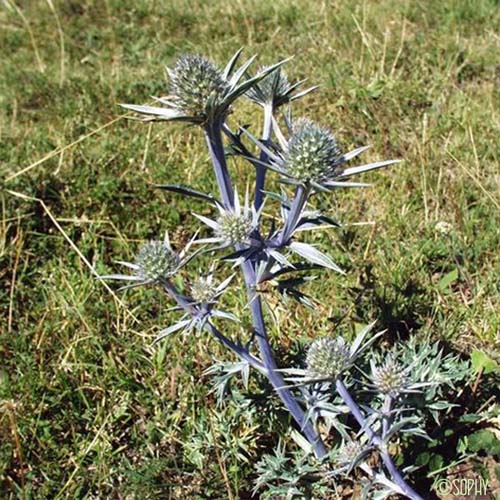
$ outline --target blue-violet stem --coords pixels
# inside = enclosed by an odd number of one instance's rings
[[[222,123],[217,120],[213,122],[210,122],[204,127],[206,140],[212,163],[224,206],[227,209],[234,209],[234,193],[230,177],[227,166],[222,138]]]
[[[276,371],[277,367],[269,341],[265,324],[261,301],[259,297],[255,295],[255,291],[252,284],[255,283],[255,274],[251,262],[247,260],[243,264],[243,270],[249,298],[255,332],[261,353],[263,362],[267,370],[267,377],[275,389],[279,396],[313,448],[317,457],[322,458],[328,453],[319,435],[313,426],[311,422],[306,422],[304,412],[290,390],[286,388],[286,384],[280,372]]]
[[[254,266],[252,260],[244,260],[242,267],[252,313],[253,323],[267,376],[282,401],[313,447],[318,458],[325,457],[327,451],[319,435],[310,422],[305,422],[305,414],[296,399],[286,385],[282,375],[276,371],[277,367],[267,334],[260,298],[254,294],[256,283]],[[226,207],[230,209],[234,207],[234,194],[227,166],[224,148],[221,133],[223,125],[219,123],[209,123],[205,129],[207,142],[221,196]],[[241,250],[241,246],[237,245],[237,250]]]
[[[263,191],[265,184],[265,179],[267,168],[262,165],[258,165],[256,169],[255,199],[254,205],[257,211],[263,205],[264,195]],[[263,131],[261,140],[264,144],[270,140],[272,132],[272,122],[274,110],[272,104],[269,104],[264,107],[264,120]],[[261,150],[259,161],[262,163],[268,163],[268,156],[265,151]]]

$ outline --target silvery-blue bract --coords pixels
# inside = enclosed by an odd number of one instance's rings
[[[247,91],[246,96],[255,103],[263,107],[268,107],[275,109],[280,107],[304,96],[315,90],[318,86],[314,86],[304,90],[296,92],[307,80],[301,80],[293,84],[290,83],[287,75],[281,67],[279,67],[270,73]],[[266,72],[269,68],[264,66],[259,69],[260,72]]]

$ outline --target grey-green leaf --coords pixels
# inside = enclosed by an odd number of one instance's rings
[[[297,242],[292,242],[290,245],[290,249],[295,253],[300,256],[313,263],[333,270],[342,274],[346,273],[338,266],[334,263],[330,257],[320,251],[316,248],[309,244]]]

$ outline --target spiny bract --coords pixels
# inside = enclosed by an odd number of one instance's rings
[[[207,105],[210,98],[214,98],[225,90],[227,84],[223,77],[222,72],[210,60],[198,55],[184,55],[179,58],[170,72],[170,91],[178,107],[188,114],[196,116],[203,116],[206,112]]]
[[[143,246],[140,250],[135,263],[138,267],[137,274],[146,280],[155,281],[171,276],[177,269],[179,265],[179,259],[166,242],[158,241],[150,241]]]
[[[407,384],[408,378],[405,371],[402,366],[395,362],[392,358],[388,358],[382,366],[373,369],[372,377],[374,385],[380,393],[388,395],[392,397],[397,397],[405,388]]]
[[[218,236],[226,241],[233,243],[241,243],[245,242],[252,231],[253,228],[251,219],[242,214],[238,214],[229,212],[220,216],[217,221],[218,227]]]
[[[313,378],[336,378],[349,366],[350,356],[350,351],[349,347],[341,336],[335,339],[326,337],[314,341],[309,348],[306,359],[307,369]]]
[[[258,103],[266,103],[271,104],[275,101],[279,102],[280,98],[286,95],[290,90],[290,84],[286,74],[279,68],[270,73],[264,78],[254,87],[250,88],[247,92],[247,97],[251,100]],[[259,72],[263,72],[270,68],[265,66],[259,68]]]
[[[287,173],[292,177],[301,182],[318,181],[330,176],[341,158],[341,153],[336,140],[329,130],[321,127],[310,120],[306,119],[299,119],[293,126],[292,135],[289,141],[285,157],[286,169]]]

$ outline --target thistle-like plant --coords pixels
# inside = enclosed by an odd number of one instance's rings
[[[308,454],[298,462],[299,475],[310,476],[314,467],[325,480],[315,491],[322,491],[332,482],[356,469],[363,471],[366,491],[371,488],[382,494],[398,493],[414,500],[422,498],[408,483],[390,456],[387,444],[401,431],[424,434],[418,426],[419,415],[408,416],[409,398],[425,388],[439,395],[438,386],[444,382],[436,376],[439,368],[422,357],[418,371],[399,363],[400,356],[388,357],[386,361],[371,359],[371,374],[367,375],[361,368],[379,334],[372,335],[373,324],[363,329],[352,343],[335,334],[315,340],[308,350],[304,367],[280,369],[268,335],[263,304],[265,296],[259,292],[266,282],[277,283],[280,291],[308,303],[296,286],[311,277],[298,274],[316,268],[324,268],[342,272],[330,257],[312,245],[296,240],[302,228],[314,230],[325,224],[337,225],[328,215],[309,206],[313,194],[328,193],[340,187],[362,187],[368,184],[350,181],[352,176],[397,163],[391,160],[346,167],[348,163],[368,148],[362,146],[345,154],[330,129],[304,118],[294,121],[284,116],[284,128],[280,123],[279,109],[314,90],[297,91],[302,82],[291,84],[279,63],[262,69],[253,77],[249,72],[253,57],[236,69],[241,49],[223,69],[200,55],[183,56],[167,71],[170,79],[169,95],[155,99],[160,106],[122,105],[140,114],[147,120],[166,120],[196,124],[202,128],[219,190],[220,199],[187,186],[161,185],[163,190],[204,200],[216,210],[213,217],[194,214],[212,233],[198,240],[195,235],[186,249],[176,253],[167,241],[146,243],[134,263],[120,262],[132,271],[132,275],[110,275],[106,277],[132,282],[130,286],[149,285],[162,287],[182,313],[178,321],[160,332],[156,340],[179,331],[205,331],[235,353],[239,360],[221,365],[227,373],[217,376],[224,388],[231,376],[240,372],[247,385],[250,367],[266,378],[295,422],[294,438]],[[239,321],[234,315],[221,309],[222,293],[230,288],[232,278],[218,278],[228,260],[241,269],[254,331],[246,338],[237,338],[227,321]],[[262,134],[258,139],[244,127],[232,131],[227,120],[236,100],[244,95],[264,110]],[[255,186],[252,200],[248,191],[241,206],[228,165],[229,152],[244,159],[255,168]],[[210,253],[217,265],[213,264],[208,274],[201,273],[195,280],[174,280],[174,275],[184,270],[191,259],[201,253]],[[272,489],[273,478],[284,479],[278,469],[286,463],[280,450],[280,459],[264,461],[267,466],[274,463],[277,470],[265,472],[257,482],[258,487],[265,485]],[[266,191],[266,172],[277,172],[278,180],[293,188],[293,193]],[[266,229],[262,216],[265,196],[279,205],[278,215]],[[328,452],[321,429],[338,430],[337,444]],[[364,392],[373,395],[373,405],[357,403],[360,383]],[[377,450],[381,460],[377,466],[365,462],[365,455]],[[354,369],[360,370],[365,379],[351,376]],[[294,485],[290,491],[295,491],[299,479],[287,476]],[[192,244],[199,249],[188,256]],[[416,372],[420,380],[411,379]],[[222,398],[224,390],[217,390]]]

